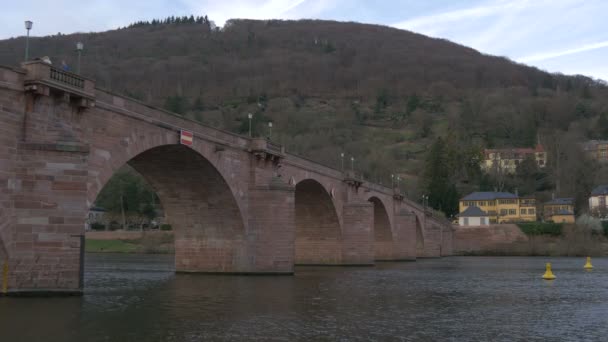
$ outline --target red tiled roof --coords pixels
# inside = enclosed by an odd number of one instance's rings
[[[515,148],[493,149],[484,149],[484,154],[494,153],[498,152],[499,153],[523,154],[532,154],[538,152],[545,152],[545,151],[542,145],[536,145],[536,147],[534,148]]]

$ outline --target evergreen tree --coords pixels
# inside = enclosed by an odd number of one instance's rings
[[[608,112],[602,112],[600,115],[598,124],[600,133],[600,138],[603,139],[608,139]]]
[[[177,95],[173,95],[175,96],[170,96],[166,98],[164,108],[169,111],[182,115],[186,113],[188,110],[188,102],[187,98]]]
[[[459,195],[454,184],[450,180],[449,160],[448,159],[446,143],[439,137],[433,144],[427,157],[424,174],[424,185],[426,192],[429,197],[429,204],[432,208],[443,211],[450,218],[458,212],[458,203]]]

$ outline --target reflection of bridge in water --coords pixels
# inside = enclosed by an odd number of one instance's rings
[[[167,220],[174,227],[176,242],[175,268],[178,272],[263,273],[291,274],[295,264],[370,265],[376,260],[413,260],[417,257],[434,257],[451,253],[451,228],[447,221],[437,217],[390,189],[285,152],[282,147],[264,139],[252,139],[209,127],[126,98],[96,89],[92,81],[39,62],[28,62],[20,69],[0,67],[0,204],[0,258],[9,264],[9,291],[45,290],[80,291],[81,260],[79,235],[83,235],[87,211],[104,185],[118,168],[127,163],[144,176],[157,192],[164,208]],[[179,133],[183,128],[194,133],[194,141],[191,147],[179,145]]]

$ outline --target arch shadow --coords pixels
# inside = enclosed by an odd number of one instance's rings
[[[384,203],[376,196],[373,196],[368,199],[369,202],[373,203],[374,207],[374,260],[393,260],[395,256],[394,245],[394,240],[390,220]]]
[[[216,167],[203,155],[191,148],[182,145],[170,144],[153,147],[134,156],[126,162],[146,180],[156,192],[164,210],[166,222],[172,225],[175,239],[175,267],[177,272],[240,272],[247,262],[246,249],[245,226],[240,209],[229,185]],[[105,184],[112,175],[100,172],[106,179],[97,179],[97,184]],[[89,192],[89,198],[96,198],[101,188]]]
[[[342,257],[342,233],[339,218],[332,197],[328,192],[318,181],[311,179],[305,179],[296,184],[295,191],[295,222],[296,226],[295,243],[295,263],[301,265],[325,265],[340,264]]]

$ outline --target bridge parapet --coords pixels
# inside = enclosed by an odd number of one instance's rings
[[[95,103],[95,83],[91,80],[70,72],[58,69],[49,64],[39,61],[30,61],[22,63],[22,67],[27,71],[24,81],[25,90],[40,95],[48,96],[52,93],[61,94],[80,107],[85,108],[93,107]]]
[[[284,147],[267,139],[263,138],[257,138],[251,139],[250,146],[250,151],[257,157],[263,159],[269,159],[274,162],[277,162],[281,159],[285,157],[285,151]]]
[[[343,180],[345,183],[358,189],[361,185],[363,185],[364,181],[360,174],[357,173],[353,171],[346,171],[344,174],[344,178]]]

